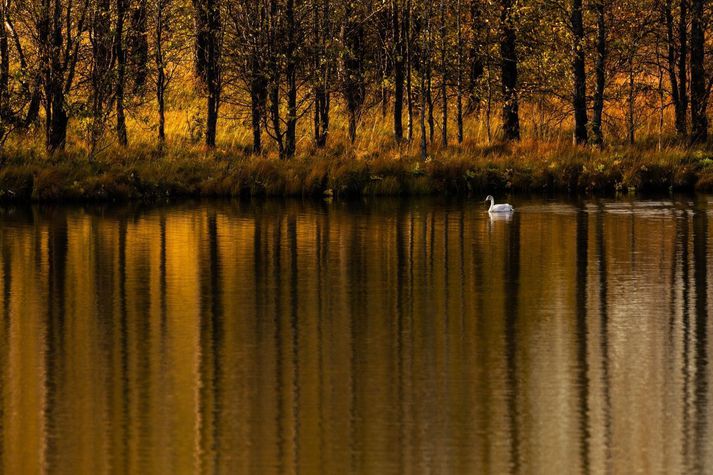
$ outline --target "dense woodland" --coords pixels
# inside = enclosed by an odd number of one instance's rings
[[[645,123],[648,134],[683,143],[705,143],[708,134],[707,103],[713,80],[708,46],[710,5],[700,0],[190,0],[0,0],[0,138],[0,143],[41,138],[48,153],[64,150],[69,138],[85,144],[90,159],[111,145],[125,147],[139,135],[161,145],[167,140],[172,108],[191,109],[188,139],[214,148],[220,129],[249,128],[243,148],[256,154],[270,148],[281,158],[291,158],[303,143],[318,148],[329,146],[334,123],[342,124],[352,142],[363,132],[364,116],[382,117],[395,144],[411,144],[425,159],[430,149],[467,141],[473,119],[484,125],[488,140],[518,141],[525,134],[542,141],[565,138],[579,144],[635,143]]]

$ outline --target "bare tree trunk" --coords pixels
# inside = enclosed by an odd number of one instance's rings
[[[138,0],[134,3],[131,13],[130,29],[127,36],[127,63],[129,66],[130,77],[133,85],[132,90],[133,94],[143,95],[145,88],[146,82],[148,75],[148,67],[149,51],[147,25],[147,0]]]
[[[216,144],[217,125],[221,95],[222,82],[221,77],[221,22],[219,0],[193,0],[196,29],[196,71],[206,88],[207,96],[206,145],[211,148]]]
[[[313,129],[315,144],[318,148],[323,147],[320,115],[321,103],[325,100],[321,74],[321,63],[323,59],[323,54],[320,34],[319,5],[317,1],[313,1],[312,6],[313,16],[312,23],[314,47],[316,51],[313,60],[313,72],[314,76],[313,81],[313,95],[314,99],[313,104]]]
[[[10,115],[10,96],[9,85],[10,69],[9,46],[7,31],[5,26],[7,17],[5,0],[0,0],[0,149],[2,149],[2,145],[6,136]]]
[[[425,86],[425,77],[421,74],[421,100],[420,115],[419,115],[421,135],[420,138],[420,145],[421,159],[426,161],[427,155],[427,149],[426,128],[425,121],[426,101],[424,92]]]
[[[262,150],[261,131],[261,123],[264,112],[264,107],[267,91],[267,86],[261,69],[261,65],[257,50],[252,53],[251,64],[251,79],[250,84],[251,106],[251,121],[253,137],[252,151],[256,154],[260,154]]]
[[[440,0],[440,28],[441,70],[442,121],[442,146],[447,148],[448,142],[448,134],[447,130],[448,118],[448,108],[447,85],[448,76],[447,65],[446,25],[446,7],[445,0]]]
[[[463,77],[462,71],[463,65],[463,43],[461,21],[462,14],[461,7],[461,0],[457,0],[456,26],[457,30],[457,78],[456,93],[457,97],[456,101],[457,125],[457,139],[459,144],[462,144],[463,140],[463,116],[462,97],[463,93],[462,89]]]
[[[389,64],[387,51],[382,51],[381,78],[381,102],[381,110],[382,118],[386,119],[388,108],[388,92],[387,81],[389,69]],[[389,46],[385,46],[384,50],[385,49]]]
[[[330,79],[331,61],[326,55],[326,50],[325,39],[331,36],[329,25],[329,4],[328,0],[324,0],[321,5],[322,10],[320,19],[320,4],[316,1],[313,2],[313,40],[315,44],[316,52],[314,59],[314,74],[316,75],[314,89],[314,125],[315,143],[318,148],[325,147],[327,139],[329,124],[329,104],[330,100],[329,96],[328,85]]]
[[[9,45],[7,30],[5,26],[7,14],[5,8],[6,2],[3,0],[0,3],[0,115],[0,120],[4,122],[5,116],[9,110],[9,86],[10,68]],[[4,123],[0,122],[0,128]]]
[[[268,79],[268,58],[264,57],[269,50],[269,41],[267,37],[270,33],[268,29],[268,10],[265,2],[245,2],[246,11],[245,16],[238,16],[236,27],[246,29],[245,34],[249,39],[247,46],[248,52],[246,65],[248,69],[247,74],[247,80],[250,97],[250,109],[252,136],[252,153],[259,155],[262,151],[262,128],[266,115],[266,110]],[[230,4],[229,8],[233,22],[237,19],[231,14],[235,11],[230,9],[236,4]]]
[[[158,139],[160,144],[165,144],[165,86],[157,86],[157,98],[159,119],[158,120]],[[165,82],[165,76],[163,72],[159,70],[158,75],[158,81]]]
[[[287,46],[285,51],[286,61],[286,68],[285,73],[287,85],[287,115],[285,137],[285,154],[287,158],[293,157],[296,151],[297,98],[297,79],[296,75],[297,71],[296,46],[296,29],[294,3],[295,0],[287,0],[286,4],[287,38]]]
[[[470,51],[470,69],[469,80],[470,104],[469,108],[479,108],[480,98],[480,94],[478,90],[478,82],[484,74],[484,44],[483,39],[485,36],[481,4],[482,0],[471,0],[470,6],[471,20],[471,28],[473,36],[473,42]]]
[[[433,144],[435,124],[433,110],[432,83],[432,61],[431,46],[432,42],[431,29],[431,19],[433,18],[432,9],[432,2],[428,1],[427,4],[427,12],[426,45],[425,49],[426,53],[425,58],[426,90],[426,98],[428,110],[428,117],[427,117],[429,129],[429,143]]]
[[[161,146],[165,143],[165,102],[166,82],[167,82],[165,69],[164,42],[164,36],[166,28],[166,20],[165,13],[168,9],[169,0],[158,0],[156,8],[155,29],[155,52],[154,57],[156,68],[156,94],[158,113],[158,139]]]
[[[429,49],[429,45],[430,15],[426,19],[426,26],[421,33],[420,73],[420,131],[421,129],[420,143],[421,159],[426,161],[427,155],[427,149],[426,128],[425,117],[427,104],[426,95],[426,78],[425,71],[428,55],[430,54]]]
[[[268,48],[269,68],[270,76],[268,89],[269,101],[269,118],[272,125],[272,135],[278,147],[278,152],[281,159],[285,159],[284,134],[281,127],[282,121],[280,107],[280,94],[281,72],[279,58],[280,52],[278,48],[278,37],[277,33],[278,23],[278,16],[277,0],[270,0],[269,17],[268,23],[269,27],[268,36]]]
[[[125,109],[124,98],[125,100],[126,57],[124,47],[124,25],[127,7],[128,7],[128,0],[117,0],[115,34],[114,46],[115,50],[115,58],[117,67],[115,92],[116,110],[116,130],[119,143],[122,147],[128,146],[128,138],[126,126]]]
[[[394,138],[397,143],[403,142],[403,127],[402,123],[403,103],[404,69],[403,46],[401,26],[399,21],[400,11],[398,0],[391,0],[392,8],[392,30],[394,54],[394,129]]]
[[[671,86],[671,95],[675,113],[675,122],[676,130],[679,135],[685,135],[686,123],[685,110],[683,110],[679,94],[679,87],[676,72],[676,56],[672,7],[672,0],[666,0],[663,4],[662,9],[663,19],[666,25],[667,59],[669,77],[669,81]]]
[[[511,141],[520,140],[519,108],[518,103],[517,85],[518,79],[516,47],[516,34],[513,23],[512,14],[513,0],[501,0],[501,14],[500,18],[501,38],[500,44],[501,62],[501,75],[503,95],[503,124],[504,140]]]
[[[635,90],[634,63],[634,55],[632,51],[629,56],[628,87],[629,85],[628,92],[628,136],[629,144],[632,145],[635,143]]]
[[[680,103],[680,115],[677,120],[677,131],[680,136],[685,137],[687,133],[687,124],[686,118],[688,107],[687,76],[687,61],[688,57],[687,42],[687,12],[688,0],[680,0],[680,10],[678,30],[679,38],[678,77],[678,86],[679,90],[678,95]]]
[[[492,86],[491,69],[492,68],[488,67],[488,75],[487,92],[486,115],[486,127],[487,139],[489,145],[492,141],[491,121],[492,105]]]
[[[571,21],[574,41],[573,48],[573,59],[572,64],[574,79],[574,87],[573,102],[575,121],[574,139],[576,144],[586,144],[588,139],[587,126],[586,87],[584,40],[584,33],[582,13],[582,0],[573,0],[571,16]]]
[[[59,55],[54,53],[64,49],[65,43],[62,26],[62,6],[59,0],[43,0],[41,10],[41,19],[39,23],[39,43],[42,50],[44,74],[46,134],[46,142],[47,150],[51,153],[64,148],[66,142],[68,118],[65,106],[65,68]]]
[[[664,71],[661,62],[661,57],[659,45],[659,40],[657,37],[656,44],[656,61],[658,76],[658,82],[657,86],[659,98],[659,110],[658,133],[657,150],[662,150],[662,144],[664,121],[665,98],[663,84]]]
[[[592,127],[593,139],[595,144],[601,146],[603,143],[602,120],[604,101],[606,57],[606,39],[605,0],[597,0],[595,4],[595,9],[597,21],[597,44],[596,48],[597,52],[596,57],[596,82],[593,107]]]
[[[691,76],[691,143],[704,143],[707,139],[708,126],[707,113],[707,97],[705,71],[704,62],[705,56],[704,9],[704,0],[693,0],[691,12],[691,50],[690,54]]]
[[[349,115],[349,137],[352,144],[356,138],[358,117],[365,99],[366,89],[364,82],[364,31],[363,24],[355,11],[351,2],[347,2],[345,10],[344,24],[342,30],[342,36],[345,49],[343,58],[344,78],[343,90]]]
[[[403,26],[406,49],[406,85],[407,107],[407,140],[410,144],[413,138],[413,102],[412,79],[412,73],[413,65],[411,41],[412,41],[411,33],[412,13],[412,4],[411,0],[407,0],[405,15],[405,19]]]
[[[91,74],[92,96],[92,122],[90,152],[90,160],[104,131],[105,119],[105,104],[110,94],[111,84],[112,39],[111,35],[110,0],[97,0],[94,5],[92,28],[93,33],[92,48],[92,70]]]
[[[285,154],[284,137],[281,128],[281,120],[279,102],[280,102],[279,95],[279,85],[271,81],[269,94],[270,96],[270,117],[272,124],[274,136],[276,142],[278,146],[278,151],[280,158],[284,158]]]

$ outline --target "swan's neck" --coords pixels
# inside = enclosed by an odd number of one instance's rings
[[[492,199],[489,200],[490,204],[489,211],[492,211],[494,204],[494,200]]]

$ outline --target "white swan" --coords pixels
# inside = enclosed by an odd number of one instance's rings
[[[490,201],[490,206],[488,212],[491,213],[512,213],[515,209],[509,204],[497,204],[496,206],[493,196],[489,195],[483,200],[486,202]]]

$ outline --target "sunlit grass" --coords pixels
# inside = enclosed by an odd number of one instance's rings
[[[418,112],[413,116],[413,139],[396,145],[393,138],[391,110],[383,115],[380,106],[367,109],[360,118],[357,139],[353,144],[349,141],[346,114],[337,100],[332,109],[328,145],[324,149],[314,146],[309,110],[298,123],[297,156],[290,160],[279,160],[277,148],[267,134],[263,134],[264,151],[256,156],[251,153],[252,132],[242,110],[224,105],[215,150],[203,146],[203,101],[200,96],[180,88],[173,93],[166,115],[166,143],[157,142],[156,113],[150,101],[128,114],[129,146],[123,149],[116,142],[111,121],[93,154],[89,147],[87,121],[72,120],[66,149],[49,157],[44,151],[42,128],[9,137],[0,157],[0,200],[116,199],[158,199],[186,195],[235,196],[336,196],[382,194],[476,193],[506,191],[568,191],[611,192],[686,189],[713,190],[713,153],[685,148],[673,135],[660,135],[655,117],[639,125],[638,143],[629,146],[610,130],[606,148],[573,146],[566,121],[553,128],[527,122],[527,117],[535,117],[523,103],[522,141],[508,144],[496,140],[501,130],[495,107],[488,122],[484,111],[464,117],[464,142],[456,143],[455,107],[451,108],[448,147],[442,147],[438,113],[433,142],[428,144],[427,161],[420,160],[420,128]],[[404,136],[408,134],[407,117],[404,113]]]

